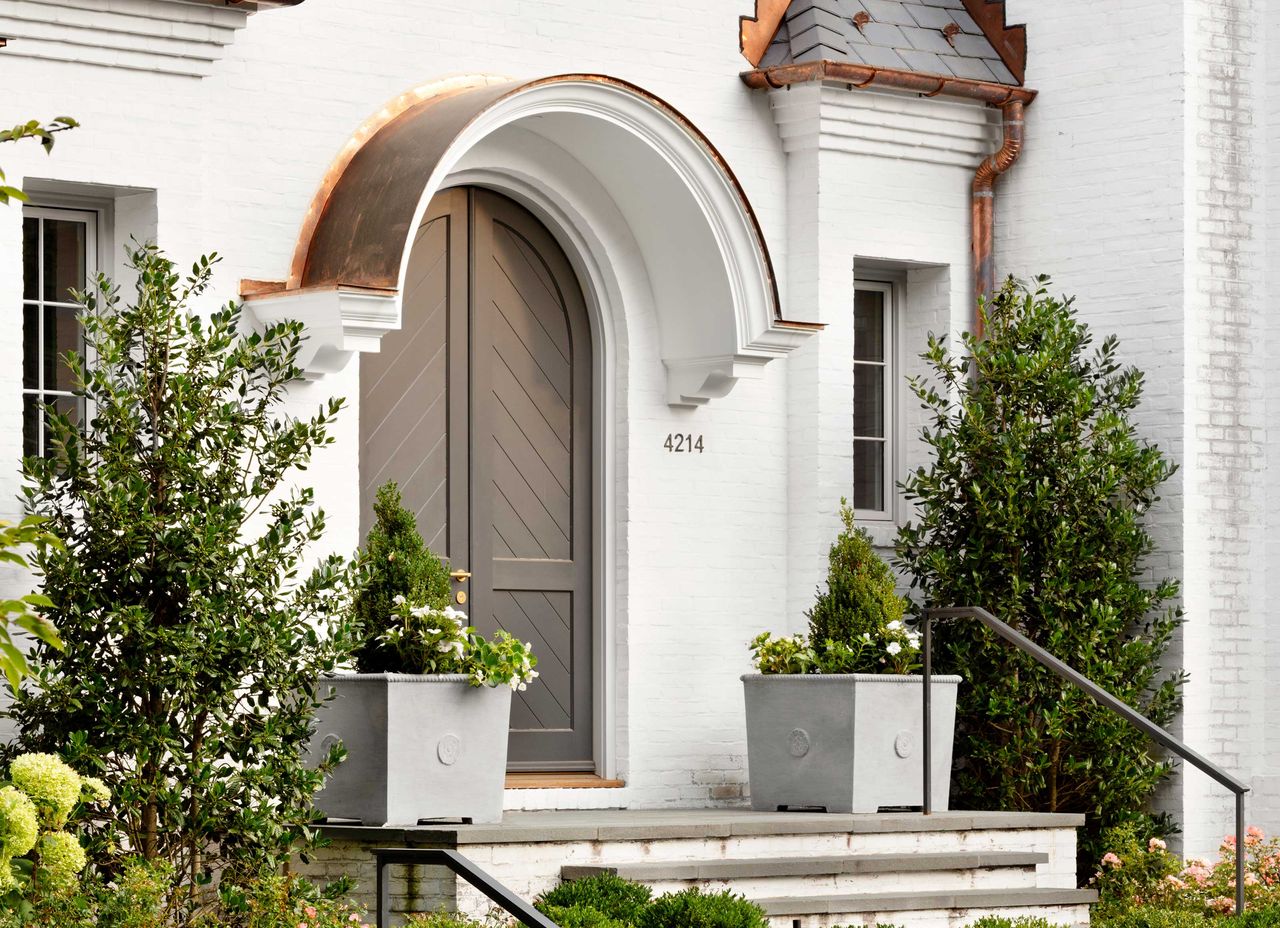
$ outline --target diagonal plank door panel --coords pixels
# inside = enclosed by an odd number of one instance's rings
[[[472,202],[472,490],[471,503],[473,622],[486,633],[500,627],[533,644],[541,677],[514,700],[509,765],[512,769],[593,770],[591,590],[591,364],[589,324],[580,288],[565,255],[544,227],[524,209],[498,195],[476,190]]]

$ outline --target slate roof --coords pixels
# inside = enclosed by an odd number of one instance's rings
[[[967,14],[962,0],[793,0],[760,64],[761,68],[820,60],[843,61],[885,68],[995,82],[1015,86],[1019,84],[976,22]],[[860,29],[854,20],[860,13],[868,14]],[[945,31],[953,22],[959,28],[948,37]]]

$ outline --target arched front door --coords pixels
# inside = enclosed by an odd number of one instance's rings
[[[361,357],[361,493],[366,532],[377,487],[394,478],[432,551],[448,558],[473,624],[485,635],[500,627],[533,644],[541,676],[513,701],[509,767],[514,770],[593,770],[592,703],[592,359],[589,323],[581,288],[563,251],[535,216],[505,197],[475,187],[445,190],[433,200],[414,242],[404,289],[402,329],[383,338],[380,352]]]

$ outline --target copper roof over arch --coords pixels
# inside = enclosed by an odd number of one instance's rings
[[[641,97],[680,126],[714,161],[736,192],[769,272],[773,318],[784,323],[764,233],[742,188],[726,161],[702,132],[675,108],[640,87],[617,78],[592,74],[564,74],[533,80],[520,80],[483,75],[458,76],[424,85],[397,97],[360,127],[330,167],[304,219],[291,266],[288,289],[339,286],[385,289],[398,289],[401,261],[424,189],[452,145],[477,118],[504,99],[531,88],[556,82],[587,81],[610,85]]]

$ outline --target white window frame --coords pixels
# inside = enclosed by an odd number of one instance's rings
[[[24,410],[28,396],[38,396],[43,403],[54,397],[74,397],[71,392],[63,390],[48,390],[44,388],[45,366],[43,362],[45,339],[45,307],[79,310],[79,305],[67,300],[47,299],[44,290],[44,235],[37,234],[37,291],[35,300],[26,298],[24,281],[22,305],[24,327],[26,307],[35,307],[38,327],[37,348],[40,354],[37,363],[38,378],[36,388],[28,388],[22,378],[21,396]],[[82,222],[86,228],[84,245],[85,289],[92,288],[99,269],[99,248],[102,214],[99,210],[80,207],[67,207],[47,205],[28,205],[23,207],[23,218],[47,219]],[[37,455],[43,455],[46,450],[45,440],[46,427],[41,419],[36,450]],[[24,332],[24,365],[26,361]],[[23,439],[25,455],[25,424]]]
[[[884,344],[883,361],[877,362],[850,359],[855,368],[860,365],[873,365],[884,369],[884,400],[882,437],[854,435],[852,451],[856,455],[858,441],[881,441],[884,447],[884,485],[882,489],[883,509],[855,509],[855,519],[860,522],[893,523],[896,518],[897,487],[896,480],[898,457],[898,392],[897,388],[898,318],[898,305],[902,287],[897,281],[858,277],[854,281],[855,296],[858,291],[873,291],[883,294],[883,332]]]

